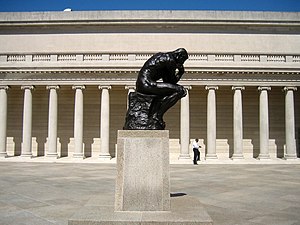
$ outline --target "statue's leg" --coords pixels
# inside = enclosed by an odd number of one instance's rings
[[[138,88],[137,91],[143,94],[149,94],[157,96],[151,105],[149,116],[160,125],[161,128],[164,129],[165,125],[163,121],[163,116],[166,111],[170,108],[175,105],[177,101],[186,95],[186,91],[184,87],[180,85],[176,84],[172,84],[168,83],[159,82],[152,85],[154,86],[147,85]]]
[[[159,120],[162,119],[163,116],[165,112],[177,103],[178,101],[179,100],[186,95],[186,91],[184,89],[184,93],[180,92],[176,92],[169,96],[166,96],[162,98],[157,100],[155,105],[153,107],[151,111],[154,112],[154,117],[157,117]]]
[[[167,96],[160,100],[160,106],[159,111],[158,109],[159,114],[163,115],[166,111],[176,104],[182,97],[182,95],[180,93],[176,92],[169,96]]]

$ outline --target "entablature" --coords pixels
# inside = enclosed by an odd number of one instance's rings
[[[138,72],[144,63],[153,53],[68,53],[64,54],[4,54],[0,55],[0,84],[11,85],[15,85],[27,83],[36,85],[63,84],[67,85],[81,83],[95,85],[102,83],[109,85],[134,85]],[[195,53],[191,52],[185,64],[186,73],[181,80],[181,83],[185,85],[205,85],[209,84],[214,85],[272,85],[279,86],[283,85],[300,86],[300,55],[243,54]]]
[[[70,53],[60,54],[45,53],[41,54],[0,54],[0,72],[11,71],[65,71],[70,71],[75,70],[88,72],[99,69],[106,71],[137,71],[147,59],[151,57],[154,53]],[[265,72],[270,72],[274,71],[283,72],[300,72],[300,55],[268,54],[244,54],[230,53],[226,54],[212,53],[189,53],[189,58],[185,64],[187,71],[209,71],[213,70],[234,71],[240,72],[252,70],[259,70]]]

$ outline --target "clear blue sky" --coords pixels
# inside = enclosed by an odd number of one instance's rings
[[[0,12],[18,12],[25,11],[29,12],[34,11],[62,11],[66,8],[70,8],[74,11],[97,10],[226,10],[259,11],[300,11],[300,0],[146,0],[148,1],[140,0],[0,0]]]

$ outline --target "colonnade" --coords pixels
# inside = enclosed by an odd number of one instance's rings
[[[45,157],[51,157],[58,158],[57,145],[58,110],[58,91],[60,87],[59,85],[51,85],[46,87],[49,92],[49,102],[48,125],[48,151]],[[32,85],[21,86],[21,88],[24,92],[23,115],[22,144],[21,142],[21,157],[32,157],[32,91],[35,87]],[[85,89],[85,85],[75,85],[71,87],[75,92],[74,124],[74,149],[73,158],[84,158],[83,129],[83,93]],[[101,102],[101,125],[100,129],[101,139],[101,145],[99,158],[104,160],[111,159],[109,151],[109,90],[112,86],[98,86],[102,93]],[[7,135],[7,91],[10,87],[6,85],[0,87],[0,157],[6,157],[7,155],[6,143]]]
[[[285,159],[296,159],[297,155],[295,137],[294,91],[298,89],[295,87],[284,87],[285,97],[285,140],[286,142]],[[268,86],[258,86],[259,96],[259,136],[260,150],[258,159],[270,159],[269,148],[269,123],[268,100],[268,92],[272,88]],[[246,88],[243,86],[233,86],[233,140],[234,138],[232,159],[243,159],[243,128],[242,91]],[[218,158],[216,151],[216,93],[219,86],[206,86],[207,94],[207,134],[206,153],[205,158],[208,160]],[[52,85],[45,87],[49,92],[48,137],[48,151],[45,157],[53,157],[58,158],[57,147],[58,100],[58,91],[60,87],[57,85]],[[25,85],[20,87],[24,92],[22,141],[21,148],[21,157],[32,157],[32,95],[33,85]],[[106,85],[102,85],[98,87],[101,92],[101,121],[100,132],[101,144],[99,158],[103,160],[108,160],[112,158],[109,152],[110,106],[109,92],[112,86]],[[85,89],[85,85],[75,85],[71,87],[75,92],[74,125],[74,138],[75,142],[73,158],[84,158],[83,127],[83,93]],[[181,99],[180,114],[180,149],[179,160],[184,159],[190,159],[189,151],[190,137],[190,114],[189,91],[193,88],[190,86],[185,86],[188,95]],[[6,143],[7,134],[7,92],[10,86],[2,85],[0,89],[0,157],[7,157]],[[135,86],[125,86],[129,93],[135,90]]]
[[[296,87],[284,87],[283,90],[285,93],[285,139],[286,145],[284,157],[286,159],[297,159],[297,152],[295,138],[295,126],[294,93],[297,89]],[[268,101],[268,92],[272,88],[268,86],[258,86],[259,96],[259,134],[260,152],[258,158],[259,160],[270,159],[269,146],[269,114],[268,110],[269,106]],[[233,93],[233,137],[234,141],[233,146],[233,152],[232,159],[244,159],[243,148],[243,128],[242,91],[246,88],[243,86],[232,86]],[[207,138],[205,158],[206,160],[217,159],[216,148],[216,91],[218,90],[218,86],[207,86],[204,88],[208,91],[207,96]],[[189,140],[189,115],[189,103],[189,94],[187,96],[181,99],[181,133],[180,131],[181,149],[179,159],[184,159],[189,158],[186,144]],[[192,88],[190,86],[187,91]]]

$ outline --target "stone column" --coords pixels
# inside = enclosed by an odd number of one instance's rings
[[[71,88],[76,91],[75,92],[75,104],[74,123],[74,149],[73,158],[84,158],[83,143],[83,91],[86,87],[83,85],[75,85]]]
[[[129,86],[125,86],[125,90],[126,88],[128,90],[127,97],[127,110],[129,106],[128,96],[131,92],[135,92],[136,87],[133,85],[132,86],[128,85]]]
[[[48,148],[47,157],[51,157],[58,158],[57,147],[57,130],[58,110],[58,104],[57,89],[59,89],[59,85],[50,85],[52,86],[47,86],[46,89],[49,90],[49,104],[48,123]]]
[[[6,142],[7,144],[7,91],[9,88],[9,86],[7,86],[3,85],[5,86],[0,86],[0,157],[2,158],[7,157]]]
[[[206,150],[206,154],[205,158],[208,159],[216,159],[218,158],[216,152],[216,99],[215,92],[218,88],[218,86],[206,86],[206,90],[208,90],[207,103],[207,139]]]
[[[259,92],[260,90],[259,110],[259,122],[260,142],[260,153],[258,157],[258,159],[270,159],[269,150],[269,122],[268,103],[268,91],[271,90],[271,87],[258,87]]]
[[[109,93],[109,89],[111,89],[111,86],[100,86],[98,87],[101,91],[102,89],[101,100],[101,119],[100,117],[101,125],[100,130],[101,142],[100,153],[99,158],[103,160],[110,160],[111,158],[109,151],[109,135],[110,129],[109,125],[110,110]]]
[[[297,159],[297,153],[295,139],[295,124],[294,103],[294,93],[292,93],[298,89],[295,87],[286,87],[284,88],[285,94],[285,134],[286,144],[285,159]]]
[[[234,145],[234,149],[232,157],[232,159],[242,159],[244,158],[243,153],[243,122],[242,103],[242,92],[245,88],[242,86],[234,86],[233,85],[232,90],[234,90],[234,94],[233,121],[233,125]]]
[[[23,130],[22,139],[21,156],[24,157],[32,157],[32,94],[31,89],[32,91],[35,87],[31,85],[27,85],[25,86],[21,86],[21,89],[24,90],[24,97],[23,116]]]
[[[190,135],[190,118],[189,99],[189,90],[193,87],[189,86],[185,86],[186,92],[187,90],[187,94],[185,97],[181,98],[180,111],[180,154],[178,159],[181,160],[186,160],[186,159],[190,160],[191,158],[189,153]]]

